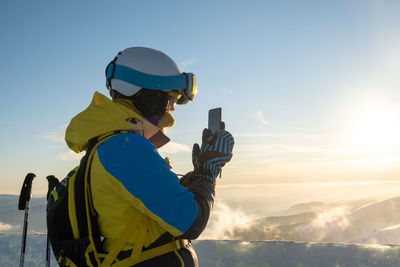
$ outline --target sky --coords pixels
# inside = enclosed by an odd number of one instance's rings
[[[72,117],[88,106],[95,91],[108,95],[105,85],[104,69],[119,51],[131,46],[144,46],[163,51],[176,61],[182,71],[196,73],[199,93],[194,101],[175,110],[176,125],[167,132],[172,142],[159,150],[161,155],[170,157],[176,174],[191,171],[191,150],[193,143],[200,141],[202,129],[206,127],[208,108],[222,107],[223,120],[235,139],[234,156],[217,182],[221,199],[234,199],[239,194],[276,196],[272,202],[288,196],[294,202],[314,198],[334,200],[337,192],[347,192],[347,198],[399,195],[400,149],[400,3],[396,1],[229,1],[93,1],[3,1],[0,11],[0,69],[2,100],[0,107],[0,193],[18,194],[26,173],[34,172],[37,176],[33,186],[33,194],[45,194],[47,189],[46,175],[53,174],[62,179],[78,163],[81,156],[69,151],[63,139],[65,129]]]

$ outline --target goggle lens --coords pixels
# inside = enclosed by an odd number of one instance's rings
[[[186,104],[194,99],[197,93],[197,83],[195,77],[192,73],[185,73],[186,76],[188,80],[187,79],[187,83],[188,87],[180,92],[182,92],[182,97],[178,100],[177,104],[183,105]]]
[[[192,75],[192,91],[191,96],[192,96],[190,100],[193,100],[195,97],[197,93],[197,85],[196,80],[194,75]]]

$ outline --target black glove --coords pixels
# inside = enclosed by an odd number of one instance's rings
[[[232,150],[234,146],[234,140],[232,135],[227,131],[223,130],[218,132],[213,135],[209,129],[203,129],[202,142],[201,150],[198,144],[194,144],[192,154],[192,159],[194,167],[194,171],[196,176],[200,176],[209,180],[210,182],[215,183],[216,178],[220,172],[222,167],[231,159],[232,155]]]

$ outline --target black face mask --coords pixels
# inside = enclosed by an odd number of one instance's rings
[[[131,97],[132,102],[136,106],[146,119],[153,123],[153,124],[157,125],[158,122],[163,116],[165,114],[169,99],[169,96],[167,92],[153,90],[147,89],[141,89],[138,93]]]

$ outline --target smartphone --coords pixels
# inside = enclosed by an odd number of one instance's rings
[[[208,129],[211,130],[212,134],[213,134],[220,130],[221,128],[222,113],[222,109],[220,108],[209,109],[208,125]]]

